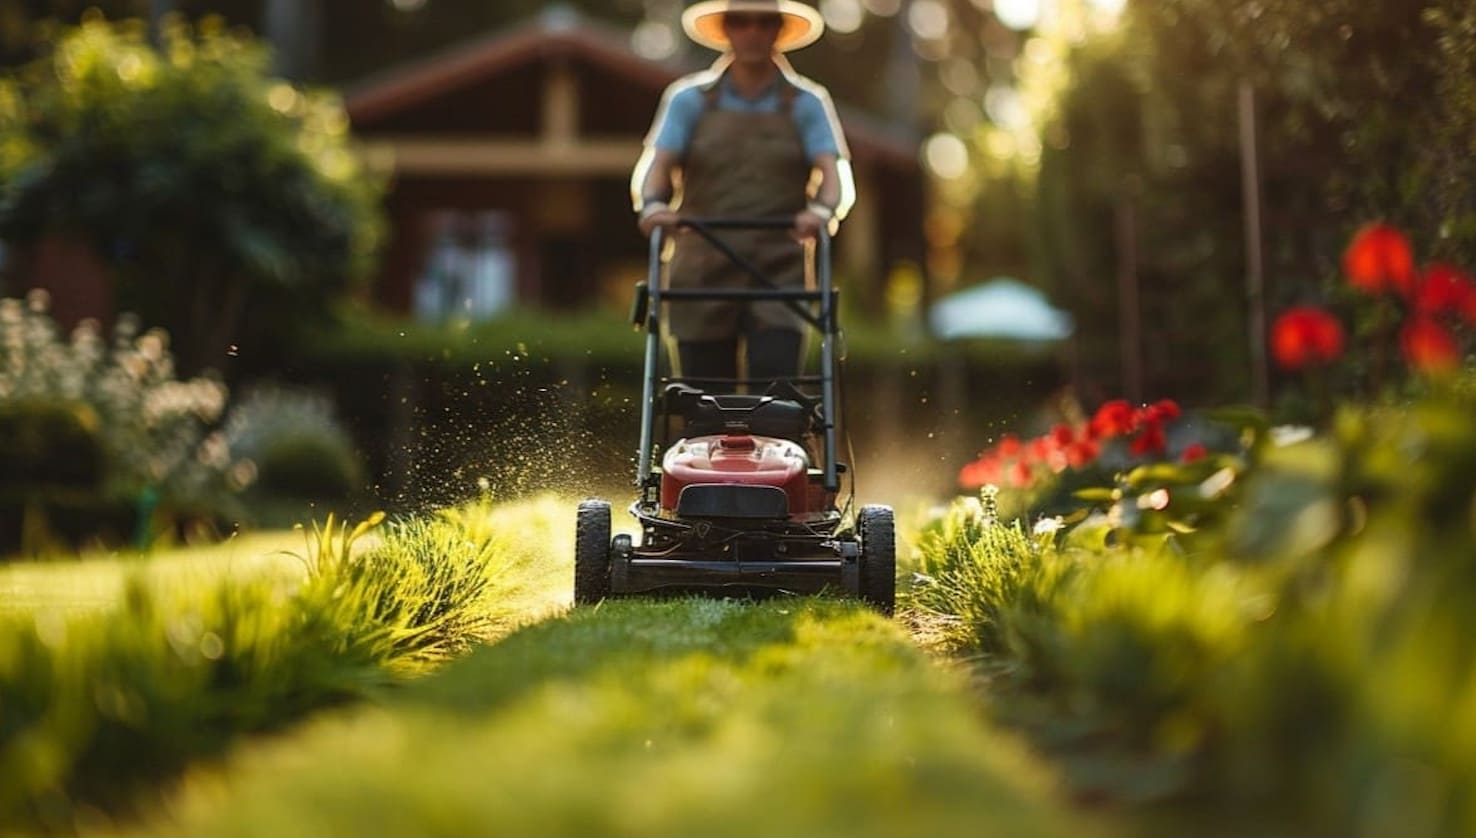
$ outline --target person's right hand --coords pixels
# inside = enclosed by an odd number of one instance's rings
[[[640,230],[643,235],[649,237],[657,227],[673,227],[679,220],[679,214],[669,209],[662,209],[640,218],[638,224]]]

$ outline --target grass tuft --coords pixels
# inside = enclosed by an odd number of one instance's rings
[[[127,576],[113,604],[77,613],[14,609],[0,615],[0,778],[0,822],[49,831],[70,831],[92,811],[127,812],[139,793],[202,757],[214,755],[242,735],[278,728],[321,708],[369,694],[558,606],[550,597],[547,562],[501,538],[498,522],[506,512],[478,504],[423,519],[390,522],[377,515],[354,526],[331,517],[313,531],[299,573],[259,572],[206,576],[149,574],[147,561]],[[87,573],[58,562],[44,567],[62,581]],[[551,527],[544,500],[532,503],[535,522]],[[32,586],[45,584],[41,567],[30,567],[22,577]]]

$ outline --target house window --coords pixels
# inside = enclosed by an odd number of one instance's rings
[[[511,242],[511,219],[505,212],[460,213],[437,213],[432,224],[431,244],[424,267],[415,287],[414,306],[417,318],[427,322],[442,322],[454,318],[475,321],[487,320],[511,307],[515,301],[516,261]]]

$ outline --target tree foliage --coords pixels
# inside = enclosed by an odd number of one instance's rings
[[[1063,87],[1051,121],[1041,127],[1045,151],[1037,184],[1041,264],[1048,279],[1075,305],[1087,359],[1098,359],[1087,375],[1115,390],[1117,304],[1110,279],[1122,251],[1112,232],[1122,205],[1132,205],[1145,320],[1156,337],[1144,350],[1154,391],[1201,401],[1247,397],[1250,365],[1244,278],[1246,271],[1237,95],[1242,82],[1256,91],[1269,306],[1275,309],[1306,301],[1336,278],[1342,246],[1364,221],[1383,218],[1415,231],[1422,249],[1445,259],[1476,247],[1476,81],[1476,12],[1460,0],[1358,2],[1349,0],[1156,0],[1130,3],[1120,32],[1072,48],[1073,84]]]
[[[167,26],[159,50],[150,46],[141,23],[110,24],[96,17],[62,36],[46,56],[0,81],[0,238],[23,245],[47,237],[70,238],[90,245],[117,274],[121,305],[172,331],[183,366],[192,370],[204,364],[208,345],[219,355],[249,307],[274,311],[269,325],[275,327],[343,288],[369,268],[380,236],[379,188],[349,147],[347,118],[334,97],[300,90],[267,74],[267,52],[251,41],[224,32],[218,23]]]

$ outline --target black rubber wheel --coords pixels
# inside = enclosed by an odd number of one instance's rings
[[[861,551],[859,564],[860,598],[884,615],[892,615],[895,607],[896,561],[894,515],[891,507],[876,505],[863,506],[859,513],[856,531],[859,538]]]
[[[610,594],[611,559],[611,508],[609,503],[601,500],[587,500],[580,503],[577,514],[575,556],[574,589],[574,601],[577,606],[598,603]]]

